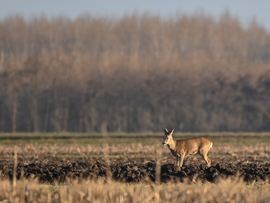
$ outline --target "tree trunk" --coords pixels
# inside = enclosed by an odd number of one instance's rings
[[[84,107],[85,103],[85,93],[83,93],[82,96],[81,104],[82,104],[80,109],[79,118],[79,132],[83,132],[83,122],[85,115],[84,111],[85,111]]]
[[[47,130],[48,120],[49,116],[49,112],[51,100],[51,96],[50,98],[49,96],[46,108],[45,116],[44,125],[43,132],[46,132]]]
[[[49,95],[48,102],[46,108],[45,116],[44,125],[43,132],[46,132],[47,130],[48,122],[49,118],[49,114],[51,102],[53,95],[53,93],[55,81],[54,79],[52,85]]]
[[[63,128],[63,132],[66,132],[67,130],[67,126],[69,114],[69,98],[70,97],[66,96],[65,101],[65,110],[64,119]]]
[[[15,95],[13,102],[13,108],[12,123],[12,132],[15,133],[16,131],[16,127],[17,113],[17,98]]]
[[[33,120],[34,128],[34,132],[38,132],[39,131],[38,126],[38,118],[37,105],[38,101],[37,103],[37,86],[34,87],[34,92],[33,97],[34,95],[33,100]]]

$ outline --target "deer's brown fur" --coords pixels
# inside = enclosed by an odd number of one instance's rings
[[[167,145],[171,152],[177,159],[177,165],[180,170],[181,166],[182,168],[184,157],[191,155],[197,154],[197,153],[204,159],[207,164],[208,167],[212,166],[211,165],[211,160],[208,158],[207,153],[209,152],[210,148],[212,148],[213,144],[211,141],[203,137],[194,138],[179,140],[174,141],[172,136],[174,129],[173,129],[169,132],[165,127],[164,131],[165,133],[163,143],[163,145]]]

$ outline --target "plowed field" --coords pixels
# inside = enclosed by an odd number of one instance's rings
[[[155,159],[139,158],[111,158],[108,165],[103,158],[50,158],[18,158],[17,175],[18,180],[22,175],[27,178],[38,178],[40,182],[49,183],[62,183],[68,180],[89,178],[90,179],[105,178],[109,177],[117,181],[132,183],[136,183],[141,181],[148,182],[148,181],[153,182],[156,180],[156,163]],[[185,181],[195,181],[199,179],[203,181],[215,182],[220,178],[225,178],[233,176],[242,176],[246,182],[259,181],[267,181],[270,177],[270,165],[269,158],[256,159],[251,157],[247,158],[228,157],[226,158],[214,158],[211,167],[207,168],[203,161],[196,158],[187,158],[181,171],[176,170],[173,165],[173,160],[168,158],[163,158],[160,163],[161,167],[161,181],[164,182],[174,181],[172,182]],[[1,178],[13,179],[13,175],[14,161],[12,157],[10,158],[1,158],[0,163]]]

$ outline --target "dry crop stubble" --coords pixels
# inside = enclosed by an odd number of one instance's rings
[[[104,155],[103,146],[101,145],[50,145],[49,146],[43,145],[36,145],[29,144],[17,146],[17,151],[19,156],[89,156],[87,157],[95,156],[100,156]],[[230,156],[239,156],[237,157],[254,156],[269,157],[270,151],[270,146],[265,144],[245,145],[240,145],[220,144],[214,145],[214,149],[209,152],[209,157]],[[107,152],[109,156],[114,156],[116,155],[120,157],[122,156],[131,155],[145,157],[155,157],[157,149],[162,154],[160,155],[170,157],[170,153],[168,152],[167,148],[160,145],[146,145],[138,144],[120,145],[114,144],[108,146]],[[4,157],[12,155],[14,152],[14,145],[0,145],[0,156]]]
[[[12,187],[11,181],[3,180],[0,186],[0,201],[3,202],[82,202],[165,202],[233,202],[245,202],[249,203],[260,202],[268,202],[270,195],[269,191],[270,187],[268,183],[263,183],[259,186],[255,184],[247,185],[240,179],[236,178],[227,178],[215,184],[198,182],[191,184],[184,183],[164,184],[159,185],[153,184],[127,184],[111,181],[106,181],[103,179],[95,180],[97,181],[85,180],[79,182],[75,180],[70,184],[58,185],[51,185],[41,184],[36,180],[27,180],[23,179],[18,181],[16,188]]]

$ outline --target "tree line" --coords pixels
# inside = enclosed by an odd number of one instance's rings
[[[201,13],[191,15],[179,14],[166,19],[150,14],[132,14],[120,18],[98,17],[85,14],[74,20],[64,17],[49,18],[45,16],[36,17],[26,20],[22,16],[14,15],[0,21],[0,132],[100,132],[102,123],[107,123],[108,132],[159,132],[165,127],[173,127],[177,131],[270,131],[270,33],[254,19],[247,27],[243,27],[236,17],[232,16],[229,12],[225,12],[218,19]]]

